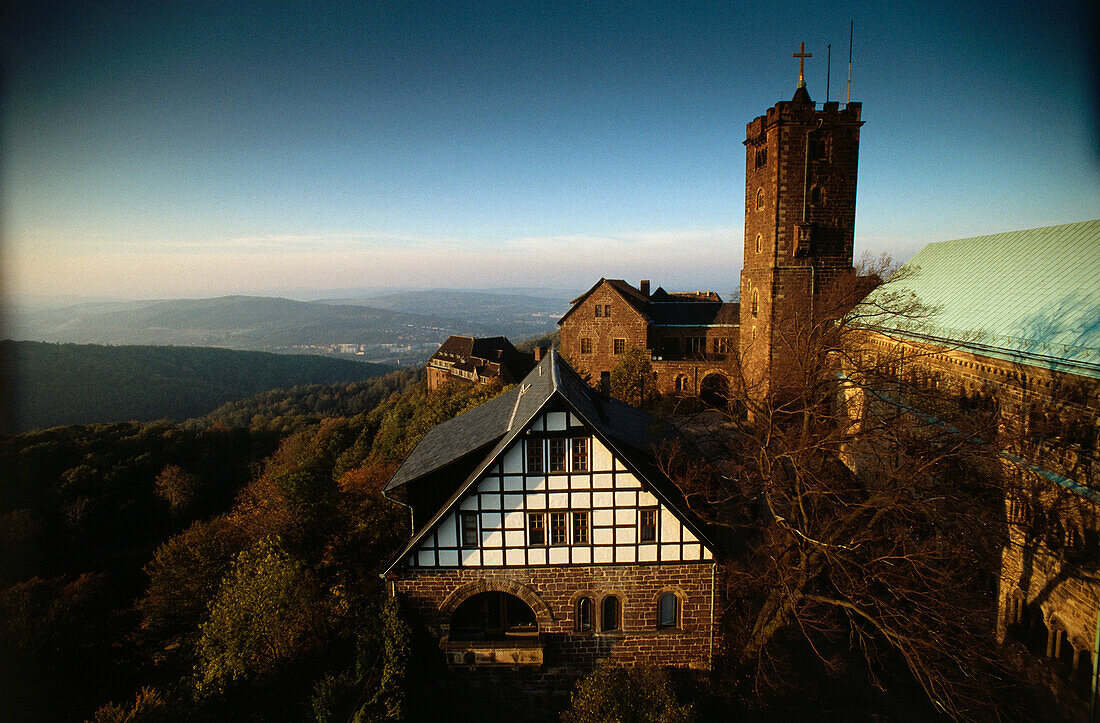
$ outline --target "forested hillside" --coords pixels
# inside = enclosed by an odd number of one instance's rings
[[[233,429],[221,422],[119,424],[61,428],[0,439],[0,536],[4,551],[0,573],[0,720],[351,720],[401,714],[405,706],[402,683],[408,660],[409,632],[386,598],[378,571],[407,535],[408,512],[379,495],[392,470],[428,428],[501,392],[501,387],[448,388],[432,393],[395,375],[385,383],[400,389],[372,408],[353,409],[352,395],[340,402],[351,415],[322,418],[280,413],[326,396],[321,388],[297,399],[271,397],[274,408],[254,399],[248,411],[273,423]]]
[[[307,355],[284,355],[196,347],[106,346],[0,341],[0,358],[8,361],[14,384],[12,399],[13,431],[19,432],[61,425],[137,420],[180,419],[203,415],[224,403],[273,389],[303,385],[361,381],[381,376],[393,368],[386,366]]]

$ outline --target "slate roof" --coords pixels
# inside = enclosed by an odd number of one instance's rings
[[[482,376],[493,377],[502,376],[506,382],[520,377],[529,371],[533,364],[533,356],[518,351],[505,336],[479,338],[451,335],[432,356],[430,360],[438,360],[451,363],[453,369],[470,372],[480,371]]]
[[[558,321],[559,326],[590,295],[605,282],[619,292],[620,296],[652,324],[663,326],[739,325],[739,303],[723,303],[720,296],[714,292],[668,292],[659,287],[649,296],[623,280],[601,278],[596,284],[583,294],[570,302],[572,308]]]
[[[884,285],[868,296],[867,302],[883,301],[888,294],[911,293],[937,310],[928,321],[916,324],[890,318],[875,325],[889,332],[951,345],[996,358],[1100,378],[1100,220],[1082,222],[929,244],[904,266],[914,272],[911,278]]]
[[[682,492],[658,470],[654,448],[668,432],[656,432],[656,421],[645,412],[602,394],[588,386],[556,352],[551,350],[522,382],[507,392],[476,408],[436,426],[426,434],[402,464],[386,486],[387,491],[409,484],[495,441],[493,447],[432,518],[419,530],[390,567],[401,561],[437,523],[539,414],[555,399],[564,401],[619,458],[624,460],[648,485],[652,492],[679,515],[684,522],[713,550],[714,545],[697,520],[685,513]]]

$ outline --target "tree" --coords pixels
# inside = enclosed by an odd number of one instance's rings
[[[837,674],[861,658],[867,680],[877,688],[898,687],[904,670],[935,712],[960,719],[990,709],[1003,687],[991,630],[991,599],[981,571],[995,568],[1004,531],[1000,516],[1001,492],[995,453],[987,443],[995,432],[994,415],[970,412],[903,374],[899,378],[900,346],[870,346],[872,327],[887,316],[917,329],[936,313],[910,296],[891,292],[889,282],[876,294],[877,304],[857,304],[871,287],[891,273],[886,260],[843,278],[809,300],[790,293],[772,331],[773,365],[764,379],[749,372],[732,391],[731,407],[749,410],[712,427],[729,452],[712,474],[704,475],[672,450],[665,454],[667,472],[683,482],[695,510],[741,536],[743,554],[726,566],[730,609],[731,666],[748,675],[755,691],[789,691],[799,672]],[[919,363],[920,352],[909,348],[906,363]]]
[[[611,664],[599,667],[579,681],[572,695],[570,707],[560,717],[566,723],[684,723],[694,719],[692,707],[679,705],[676,700],[668,677],[661,669],[646,666],[629,668]]]
[[[170,464],[165,466],[157,476],[154,482],[157,496],[167,503],[173,514],[178,515],[184,514],[192,503],[200,486],[199,480],[193,475],[177,465]]]
[[[633,406],[639,406],[654,395],[655,387],[651,356],[648,350],[632,346],[624,351],[619,360],[610,373],[610,395]]]

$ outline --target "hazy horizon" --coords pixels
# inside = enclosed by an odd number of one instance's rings
[[[808,90],[817,102],[843,94],[850,20],[855,22],[851,99],[863,103],[855,252],[888,253],[903,261],[929,242],[1085,220],[1100,215],[1094,29],[1088,4],[1073,1],[1054,13],[1027,2],[924,5],[900,8],[864,2],[830,6],[792,2],[763,11],[722,3],[440,5],[428,2],[355,6],[238,3],[176,7],[124,2],[73,7],[32,4],[8,10],[3,117],[3,293],[10,304],[33,294],[128,299],[212,297],[237,294],[295,297],[362,288],[588,287],[600,277],[650,280],[669,289],[735,291],[742,254],[745,124],[794,92],[798,64],[790,55],[806,42]],[[831,75],[826,79],[827,43],[832,45]]]

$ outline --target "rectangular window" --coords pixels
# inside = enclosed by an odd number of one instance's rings
[[[731,347],[729,338],[715,338],[713,341],[713,352],[716,354],[726,354],[730,353]]]
[[[595,304],[595,317],[599,318],[600,317],[602,316],[603,306],[599,304]]]
[[[550,515],[550,545],[564,545],[568,543],[567,532],[567,513],[563,512],[552,512]]]
[[[706,341],[705,337],[689,337],[685,339],[686,343],[686,348],[688,356],[701,356],[706,350]]]
[[[611,317],[611,304],[605,304],[603,308],[603,313],[604,317],[609,318]]]
[[[566,439],[550,439],[550,449],[549,472],[562,472],[566,471]]]
[[[461,544],[463,548],[473,548],[479,546],[478,514],[475,512],[460,512],[461,536]]]
[[[544,513],[530,513],[528,516],[528,537],[529,545],[534,546],[541,546],[546,544],[545,523],[545,518]]]
[[[572,471],[588,471],[588,438],[576,438],[572,440]]]
[[[526,439],[527,473],[540,474],[544,471],[543,462],[543,445],[541,439]]]
[[[655,542],[657,535],[657,510],[654,508],[639,509],[639,541],[644,543],[647,542]]]
[[[573,511],[573,544],[587,544],[589,541],[589,513],[586,511]]]
[[[613,339],[613,350],[615,355],[621,354],[625,352],[625,339]]]
[[[592,338],[582,338],[580,341],[580,354],[592,354]]]

